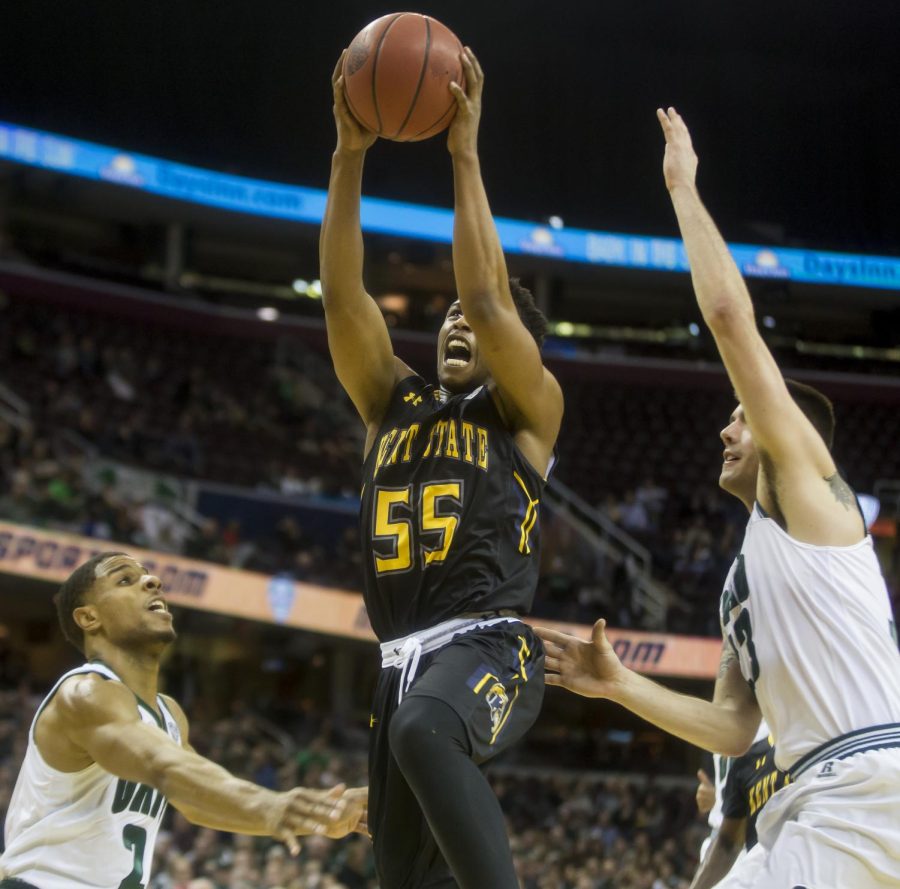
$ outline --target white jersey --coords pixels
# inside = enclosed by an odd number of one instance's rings
[[[94,673],[114,681],[120,681],[112,669],[94,661],[67,673],[58,681],[39,709],[30,728],[25,758],[9,805],[5,828],[6,851],[0,859],[0,871],[43,889],[141,889],[148,885],[155,839],[167,804],[161,793],[148,786],[117,778],[95,763],[75,773],[57,771],[46,763],[35,744],[34,728],[42,712],[64,681],[74,675]],[[159,696],[156,701],[165,723],[161,723],[155,711],[144,702],[134,698],[141,719],[181,743],[178,725]]]
[[[796,541],[755,503],[740,552],[727,577],[721,601],[722,631],[738,656],[742,673],[750,684],[775,739],[777,767],[797,777],[799,770],[819,760],[822,751],[837,757],[880,747],[900,746],[900,661],[890,603],[870,536],[852,546],[819,546]]]

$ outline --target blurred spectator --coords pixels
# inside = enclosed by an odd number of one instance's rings
[[[619,504],[618,511],[622,527],[629,532],[640,535],[650,530],[650,520],[648,511],[645,503],[638,499],[634,490],[630,488],[626,493],[623,501]]]
[[[228,551],[221,534],[218,521],[214,518],[206,518],[200,528],[196,529],[185,541],[184,554],[192,558],[214,562],[227,563]]]

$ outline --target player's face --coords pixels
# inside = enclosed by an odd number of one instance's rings
[[[151,574],[132,557],[124,555],[111,556],[97,566],[95,583],[88,597],[87,608],[92,608],[99,625],[99,633],[120,647],[143,647],[149,644],[172,642],[176,636],[173,625],[173,619],[163,595],[160,579]]]
[[[720,487],[742,500],[751,503],[755,499],[759,464],[759,460],[749,427],[745,421],[743,407],[739,404],[732,413],[728,425],[719,433],[724,445],[722,469],[719,480]]]
[[[472,391],[487,380],[488,370],[481,357],[474,334],[466,321],[459,303],[455,301],[449,308],[439,334],[438,342],[437,365],[439,382],[443,388],[455,393]]]

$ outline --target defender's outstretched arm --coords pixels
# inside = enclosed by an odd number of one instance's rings
[[[760,478],[760,500],[766,496],[766,485],[774,485],[773,475],[778,475],[779,507],[787,521],[790,533],[803,541],[823,545],[844,545],[860,540],[862,529],[852,493],[838,476],[836,466],[825,442],[790,394],[774,358],[759,333],[749,292],[724,240],[700,198],[695,182],[698,162],[687,126],[674,108],[656,110],[666,140],[663,172],[690,263],[693,286],[701,313],[715,339],[717,347],[742,407],[756,447],[765,460]]]
[[[595,623],[591,641],[541,627],[534,628],[545,644],[546,657],[545,664],[547,684],[561,686],[583,696],[610,699],[667,732],[706,750],[728,756],[742,755],[751,745],[762,718],[753,693],[741,674],[738,662],[727,642],[724,647],[712,702],[675,692],[623,666],[605,634],[605,620]]]
[[[330,792],[300,788],[280,794],[236,777],[187,746],[181,746],[139,718],[133,693],[122,684],[103,681],[94,676],[75,677],[63,684],[43,718],[51,718],[54,728],[105,770],[120,778],[152,786],[194,823],[220,830],[277,837],[296,850],[295,835],[317,833],[342,836],[355,828],[364,811],[361,799],[344,799],[341,786]],[[186,740],[187,722],[179,708],[173,708]]]
[[[700,198],[695,182],[698,163],[686,125],[673,107],[666,112],[658,108],[657,116],[666,139],[664,174],[690,264],[692,281],[699,308],[716,341],[721,356],[752,429],[757,446],[774,455],[795,446],[798,426],[810,425],[789,394],[773,357],[760,336],[750,295],[725,241]],[[824,454],[816,453],[817,458],[828,461],[827,449]]]

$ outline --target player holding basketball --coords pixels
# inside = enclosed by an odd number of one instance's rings
[[[769,802],[758,819],[759,852],[747,856],[719,886],[788,889],[799,887],[898,887],[900,877],[900,657],[884,580],[853,493],[838,473],[829,449],[834,424],[830,403],[814,389],[786,383],[759,334],[749,294],[725,244],[698,195],[695,183],[697,161],[687,128],[674,109],[657,112],[666,140],[664,173],[689,258],[698,305],[715,339],[740,403],[721,435],[725,448],[719,485],[742,501],[751,514],[742,548],[727,578],[721,602],[722,628],[727,641],[712,703],[674,693],[623,667],[606,639],[603,621],[598,621],[590,643],[550,631],[538,631],[546,643],[548,682],[589,696],[610,698],[668,731],[706,749],[733,756],[742,754],[751,744],[762,714],[774,734],[777,767],[790,773],[791,782]]]
[[[448,311],[437,342],[437,389],[394,356],[386,324],[362,282],[363,246],[359,219],[363,160],[375,137],[359,126],[346,108],[339,63],[332,78],[337,137],[321,242],[321,275],[330,349],[338,376],[367,428],[361,522],[365,551],[365,599],[372,625],[382,644],[382,665],[371,720],[369,824],[381,889],[460,886],[464,889],[518,889],[501,808],[479,766],[522,736],[537,716],[543,698],[542,646],[519,617],[531,607],[538,573],[538,507],[564,409],[560,387],[540,359],[545,322],[527,291],[510,281],[481,178],[476,144],[484,75],[468,49],[462,59],[468,89],[452,88],[459,107],[448,136],[455,183],[454,267],[459,298]]]
[[[297,851],[296,834],[319,833],[340,837],[357,827],[364,808],[358,791],[318,791],[299,788],[280,794],[240,779],[192,751],[186,715],[172,698],[157,693],[160,657],[176,635],[159,580],[126,553],[104,552],[77,568],[62,586],[55,602],[64,636],[85,654],[88,662],[62,676],[37,711],[29,733],[25,758],[9,805],[5,828],[6,849],[0,861],[0,889],[140,889],[148,885],[156,835],[168,801],[192,822],[218,830],[277,837]]]

